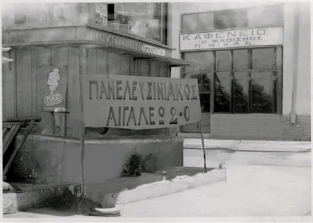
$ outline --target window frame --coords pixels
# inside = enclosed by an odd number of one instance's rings
[[[252,66],[252,50],[256,49],[260,49],[273,48],[275,51],[275,60],[276,68],[273,70],[263,70],[265,71],[269,71],[273,72],[273,80],[275,92],[274,92],[276,100],[274,100],[276,111],[269,113],[261,113],[264,114],[282,114],[282,99],[283,77],[283,59],[282,61],[283,53],[283,46],[280,45],[276,46],[266,46],[243,48],[235,48],[227,49],[226,50],[230,51],[231,58],[231,66],[229,71],[231,78],[230,76],[231,93],[230,112],[214,112],[215,106],[215,95],[216,97],[215,83],[217,70],[216,52],[221,51],[225,51],[225,49],[214,50],[210,50],[213,54],[213,66],[212,70],[207,73],[212,73],[212,77],[210,80],[211,85],[210,88],[210,111],[209,113],[214,114],[260,114],[258,113],[252,113],[252,103],[251,99],[252,95],[251,88],[251,73],[258,70],[254,70]],[[249,58],[249,63],[247,69],[239,72],[246,72],[248,76],[248,83],[249,91],[248,89],[249,105],[249,109],[247,113],[234,113],[234,90],[233,85],[234,79],[234,73],[240,70],[234,70],[234,63],[233,58],[234,50],[248,50]],[[182,55],[184,59],[186,54],[194,52],[195,51],[189,52],[183,52]],[[207,52],[206,50],[202,52]],[[205,112],[203,113],[207,113],[209,112]],[[201,92],[198,93],[201,94]]]
[[[96,23],[95,20],[95,11],[96,3],[88,3],[89,5],[89,23],[94,27],[99,28],[106,31],[119,34],[127,37],[140,40],[154,44],[163,46],[169,48],[168,43],[167,33],[168,33],[167,27],[168,19],[168,3],[164,2],[151,2],[154,3],[160,3],[161,5],[161,16],[160,23],[161,25],[159,29],[160,29],[160,40],[151,39],[149,38],[134,34],[127,32],[121,31],[120,29],[116,29],[112,27],[108,26],[104,26]],[[115,2],[111,3],[107,2],[101,2],[99,3],[115,4],[119,4],[124,2]],[[133,2],[136,3],[141,3],[139,2]]]

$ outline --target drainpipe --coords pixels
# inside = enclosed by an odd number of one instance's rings
[[[294,34],[294,57],[293,76],[292,95],[291,115],[291,121],[290,119],[291,125],[295,125],[296,123],[296,103],[297,89],[297,85],[299,58],[298,51],[299,53],[298,47],[299,49],[299,34],[300,30],[299,13],[299,4],[295,3],[297,4],[294,4],[295,9],[294,27],[296,28]]]

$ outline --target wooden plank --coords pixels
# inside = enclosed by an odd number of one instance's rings
[[[111,74],[119,75],[121,74],[120,59],[117,54],[112,52],[108,52],[108,73]]]
[[[130,68],[129,66],[130,73],[129,74],[130,76],[134,76],[135,72],[135,66],[133,57],[129,57],[129,64]]]
[[[12,127],[10,131],[7,135],[9,136],[7,138],[6,136],[4,140],[3,155],[4,155],[9,147],[11,143],[16,136],[18,132],[21,127],[20,125],[16,125],[12,126]]]
[[[42,117],[36,116],[32,117],[28,117],[14,118],[3,119],[2,121],[5,122],[31,122],[32,120],[36,120],[34,121],[38,122],[42,119],[40,118]]]
[[[50,65],[50,49],[46,48],[39,48],[37,52],[37,62],[38,66],[45,66]]]
[[[57,65],[59,60],[57,48],[51,48],[50,51],[50,57],[51,65]]]
[[[123,56],[119,56],[120,58],[120,64],[121,70],[120,68],[121,75],[129,75],[130,71],[129,61],[129,57],[125,56],[121,55]]]
[[[9,129],[11,127],[7,126],[3,126],[2,130],[3,134],[3,139]]]
[[[2,65],[2,112],[2,117],[5,118],[11,118],[15,117],[16,113],[16,82],[15,65],[16,61],[15,61],[3,64]],[[3,53],[3,55],[9,58],[15,59],[15,54],[16,50],[12,48],[9,52]]]
[[[87,74],[96,74],[97,72],[97,66],[96,49],[88,49],[87,52]]]
[[[108,72],[108,55],[107,51],[101,49],[97,49],[96,53],[97,67],[97,74],[107,74]]]
[[[283,66],[282,51],[282,47],[277,47],[276,50],[276,60],[277,78],[277,112],[278,114],[282,114],[282,93],[283,95],[282,88],[282,70]]]
[[[165,64],[161,63],[160,62],[160,66],[159,64],[160,68],[159,73],[160,77],[168,77]]]
[[[138,60],[137,67],[138,65],[137,70],[137,75],[140,76],[150,76],[150,70],[149,61],[145,60]]]
[[[23,72],[23,56],[24,50],[20,49],[17,49],[16,67],[17,83],[17,104],[17,117],[22,117],[24,113],[23,110]]]
[[[18,144],[10,158],[3,171],[3,175],[5,179],[7,173],[13,162],[15,158],[15,157],[21,148],[25,141],[28,135],[31,131],[31,130],[35,123],[34,119],[30,124],[23,136],[20,143]]]
[[[160,77],[160,63],[153,61],[151,61],[150,64],[150,76],[155,77]]]
[[[32,57],[31,50],[29,49],[25,49],[23,53],[22,69],[23,69],[22,75],[23,77],[23,94],[22,98],[23,102],[23,115],[24,117],[29,116],[31,116],[32,104],[32,88],[31,90],[32,84],[32,73],[31,69],[32,61]]]
[[[69,112],[71,112],[67,115],[66,122],[66,126],[68,126],[67,132],[67,136],[72,137],[79,137],[79,133],[80,125],[79,120],[81,119],[79,101],[80,90],[79,85],[79,71],[80,73],[79,66],[80,66],[79,61],[79,50],[78,48],[74,48],[70,47],[72,48],[68,48],[68,78],[67,101],[67,107]]]
[[[36,116],[37,114],[37,98],[36,89],[37,85],[36,81],[37,69],[37,51],[38,50],[34,49],[32,50],[31,51],[31,87],[31,116]]]
[[[5,127],[6,131],[4,132],[8,134],[3,134],[3,138],[1,139],[3,139],[2,144],[3,142],[3,151],[5,147],[4,146],[8,141],[9,140],[11,131],[12,131],[16,128],[14,127],[16,126],[8,125]]]

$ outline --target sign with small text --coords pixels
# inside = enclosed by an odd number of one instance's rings
[[[82,76],[83,96],[84,119],[86,127],[104,127],[115,128],[138,129],[150,129],[174,127],[200,121],[201,117],[201,113],[198,84],[196,79],[177,79],[152,77],[115,75],[90,75]]]
[[[180,51],[198,50],[217,49],[235,47],[263,46],[266,45],[279,45],[283,44],[283,27],[269,27],[265,28],[243,29],[224,30],[204,33],[188,34],[180,34]]]

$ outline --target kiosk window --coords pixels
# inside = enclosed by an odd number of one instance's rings
[[[116,3],[112,4],[102,3],[95,3],[95,23],[99,25],[123,32],[143,37],[165,43],[166,27],[166,11],[167,3],[142,2],[134,3]]]

